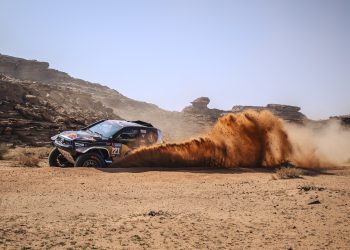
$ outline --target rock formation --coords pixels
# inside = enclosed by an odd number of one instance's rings
[[[62,81],[66,80],[70,78],[68,74],[63,72],[58,71],[53,69],[49,69],[49,63],[45,62],[41,62],[34,60],[27,60],[19,58],[4,55],[0,54],[0,73],[11,76],[18,79],[27,80],[49,82],[53,82]]]
[[[99,102],[94,100],[90,95],[73,91],[65,91],[61,86],[14,79],[0,73],[0,142],[10,143],[17,145],[44,145],[50,143],[50,137],[60,131],[68,129],[77,129],[85,126],[94,121],[106,118],[120,118],[113,113],[112,109],[105,107]]]
[[[292,106],[288,105],[274,104],[269,104],[265,107],[261,106],[235,106],[232,108],[232,112],[241,112],[245,110],[251,109],[256,111],[267,110],[271,112],[277,116],[287,121],[292,122],[303,123],[304,120],[307,119],[305,115],[300,112],[300,107]]]
[[[348,126],[350,126],[350,115],[344,115],[340,116],[331,116],[330,119],[332,120],[336,120],[340,121],[343,125]]]
[[[218,117],[227,112],[227,111],[216,109],[211,109],[206,106],[210,103],[210,99],[207,97],[200,97],[191,102],[191,104],[193,105],[185,107],[182,112],[188,115],[198,116],[199,117],[206,118],[211,121],[216,121]]]
[[[225,113],[234,112],[240,112],[251,109],[258,111],[266,110],[270,111],[274,114],[283,119],[287,121],[292,122],[302,123],[306,118],[306,116],[300,112],[300,108],[298,107],[286,105],[276,104],[269,104],[265,107],[261,106],[234,106],[231,111],[227,111],[216,109],[211,109],[206,106],[210,103],[210,99],[207,97],[200,97],[191,102],[192,106],[188,106],[183,109],[183,113],[197,116],[201,116],[201,117],[211,121],[215,120],[219,117]]]

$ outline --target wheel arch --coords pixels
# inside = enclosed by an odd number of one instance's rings
[[[110,157],[109,151],[105,148],[101,147],[91,147],[87,149],[79,153],[81,154],[78,155],[89,153],[95,153],[99,154],[102,158],[106,160],[107,159]]]

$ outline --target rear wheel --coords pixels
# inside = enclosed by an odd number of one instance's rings
[[[83,154],[79,156],[75,162],[74,166],[77,167],[88,167],[101,168],[106,167],[106,164],[104,160],[99,154],[95,153],[86,153],[88,154]]]
[[[54,167],[69,167],[73,166],[59,151],[56,147],[50,152],[49,156],[48,161],[49,159],[49,166]]]

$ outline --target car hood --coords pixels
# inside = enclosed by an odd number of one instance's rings
[[[102,137],[100,135],[83,130],[79,130],[81,131],[65,131],[59,134],[52,137],[50,138],[53,140],[54,140],[59,136],[61,136],[71,140],[82,140],[93,141],[102,139]]]

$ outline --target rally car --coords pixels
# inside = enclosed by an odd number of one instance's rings
[[[86,127],[79,131],[66,131],[51,137],[54,147],[49,156],[49,165],[55,167],[67,167],[71,166],[80,167],[105,167],[127,155],[133,150],[139,147],[162,143],[162,132],[148,123],[141,121],[109,120],[101,120]]]

